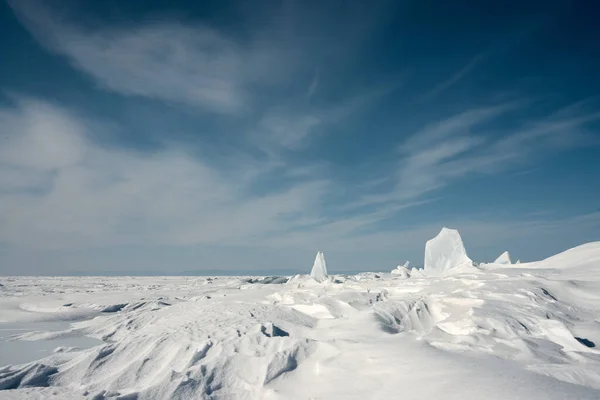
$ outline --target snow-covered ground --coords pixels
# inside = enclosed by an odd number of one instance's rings
[[[234,277],[1,277],[0,284],[0,365],[0,399],[461,399],[600,399],[600,329],[600,242],[584,245],[536,263],[467,265],[449,270],[436,277],[426,277],[423,271],[400,266],[394,273],[365,273],[354,276],[331,276],[320,284],[306,275],[285,279]]]

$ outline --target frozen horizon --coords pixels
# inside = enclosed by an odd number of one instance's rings
[[[397,398],[435,400],[443,393],[446,399],[483,398],[502,400],[525,397],[531,400],[596,399],[600,397],[600,363],[596,346],[600,343],[600,242],[584,244],[539,262],[525,263],[441,263],[447,267],[430,277],[425,270],[402,265],[388,273],[330,274],[324,266],[322,252],[317,253],[313,278],[307,273],[289,278],[181,277],[138,277],[132,280],[119,277],[13,277],[0,279],[0,397],[10,399],[94,399],[185,400],[195,398],[218,399]],[[456,237],[443,235],[427,246],[437,259],[460,260],[453,252]]]

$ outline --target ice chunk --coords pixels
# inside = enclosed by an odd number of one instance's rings
[[[426,242],[425,250],[424,271],[429,276],[437,276],[441,275],[446,271],[457,266],[472,265],[472,261],[467,255],[462,240],[458,231],[444,227],[436,237]]]
[[[391,273],[394,277],[398,277],[403,279],[407,279],[410,278],[410,273],[408,269],[402,266],[398,266],[397,268],[391,271]]]
[[[494,262],[496,264],[512,264],[509,252],[507,251],[506,251],[500,255]]]
[[[408,268],[409,262],[410,261],[406,261],[406,263],[402,266],[399,265],[397,268],[391,271],[391,274],[395,276],[395,277],[399,277],[403,279],[406,279],[410,277],[410,273]]]
[[[310,275],[315,281],[319,282],[323,282],[328,279],[328,275],[324,255],[322,251],[319,251],[316,256]]]
[[[521,264],[521,263],[520,259],[516,259],[518,260],[514,263],[517,264]]]

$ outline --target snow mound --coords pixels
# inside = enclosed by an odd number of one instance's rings
[[[405,301],[378,302],[373,306],[373,310],[380,323],[383,330],[389,333],[396,333],[412,331],[419,333],[427,333],[431,331],[438,321],[442,320],[444,316],[439,310],[435,303],[428,299],[421,298]]]
[[[494,262],[496,264],[503,264],[507,265],[512,264],[512,263],[509,252],[507,251],[506,251],[500,255]]]
[[[322,251],[319,251],[316,256],[310,275],[314,280],[320,283],[325,281],[328,279],[328,275],[324,255]]]
[[[15,367],[9,366],[0,369],[0,390],[6,390],[15,389],[21,387],[44,387],[49,386],[49,380],[50,376],[58,372],[57,368],[38,363],[32,363],[21,367]]]
[[[267,277],[253,278],[249,278],[245,279],[246,282],[252,284],[284,284],[288,282],[290,278],[279,276],[265,276]]]
[[[536,264],[547,268],[568,269],[585,268],[590,267],[594,270],[600,261],[600,242],[592,242],[575,247],[553,256],[549,257],[542,261],[533,264]]]
[[[468,257],[460,235],[458,231],[444,227],[436,237],[426,242],[425,250],[424,271],[428,276],[440,276],[450,269],[460,266],[472,265],[472,260]]]
[[[414,267],[409,270],[409,275],[412,277],[424,277],[423,269],[419,269],[419,268]]]

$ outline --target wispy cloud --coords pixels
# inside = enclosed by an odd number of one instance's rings
[[[200,159],[192,158],[180,149],[170,148],[151,154],[100,147],[89,139],[89,124],[59,106],[31,99],[21,99],[16,107],[1,109],[0,114],[0,131],[5,138],[0,153],[0,206],[4,211],[0,219],[0,241],[16,246],[46,246],[55,247],[87,245],[147,243],[179,245],[183,244],[247,242],[251,238],[259,238],[283,227],[285,216],[292,214],[301,217],[315,213],[327,185],[327,180],[303,180],[285,189],[275,188],[261,195],[249,193],[247,189],[257,177],[266,172],[261,165],[237,163],[238,173],[224,175]],[[285,226],[293,226],[293,222],[286,219]]]
[[[582,132],[587,123],[600,119],[600,114],[592,113],[570,118],[557,116],[557,112],[533,121],[525,121],[521,127],[508,131],[494,127],[492,123],[496,117],[506,116],[516,110],[514,106],[517,102],[509,105],[473,111],[482,118],[467,118],[467,122],[457,129],[449,128],[456,126],[457,119],[453,118],[436,127],[433,132],[453,132],[441,140],[438,134],[432,134],[430,130],[422,133],[423,137],[429,137],[430,141],[413,150],[410,154],[408,163],[403,170],[403,176],[411,180],[431,182],[431,188],[449,184],[452,180],[461,178],[470,173],[492,173],[512,167],[514,163],[540,154],[558,146],[558,149],[575,145],[581,146],[587,144],[577,133]]]
[[[305,148],[309,141],[310,136],[329,127],[355,118],[389,94],[400,86],[400,82],[396,82],[384,88],[380,87],[371,88],[363,93],[358,94],[338,102],[318,107],[274,107],[265,111],[258,123],[257,130],[253,136],[263,148],[284,148],[290,150],[297,150]]]
[[[50,50],[67,57],[72,66],[94,79],[100,87],[126,96],[140,96],[201,107],[209,111],[221,113],[233,113],[241,111],[251,100],[248,86],[267,83],[288,63],[284,48],[261,42],[256,43],[235,41],[223,33],[200,23],[186,24],[177,21],[147,22],[118,27],[91,28],[78,25],[74,19],[59,15],[41,2],[26,0],[9,2],[22,22],[37,39]]]
[[[358,78],[357,82],[335,82],[331,72],[351,65],[352,54],[358,54],[356,43],[366,43],[388,7],[349,2],[344,13],[339,13],[339,4],[291,2],[269,14],[254,10],[262,18],[244,36],[195,20],[141,20],[115,26],[85,24],[85,19],[58,13],[42,1],[8,0],[23,24],[46,49],[61,56],[102,90],[122,95],[121,102],[131,105],[143,98],[157,110],[169,103],[169,113],[153,115],[163,128],[140,122],[145,135],[168,137],[166,126],[175,131],[183,127],[185,139],[175,135],[164,140],[161,147],[151,153],[118,146],[99,146],[96,115],[77,113],[66,104],[16,96],[13,105],[0,108],[0,245],[24,249],[44,248],[82,248],[119,245],[180,246],[240,246],[277,249],[328,247],[345,254],[360,249],[421,248],[423,241],[436,233],[442,222],[405,225],[402,218],[417,207],[432,206],[449,192],[445,190],[474,176],[527,168],[546,155],[594,142],[589,126],[600,119],[592,99],[549,111],[532,100],[469,105],[453,104],[455,113],[423,123],[419,116],[406,115],[401,101],[391,98],[404,82],[400,79],[377,86]],[[372,130],[356,134],[361,141],[379,129],[389,129],[389,120],[365,120],[370,109],[385,117],[398,105],[397,113],[416,129],[405,131],[401,122],[394,138],[372,135],[391,142],[376,154],[366,148],[357,150],[356,164],[335,165],[322,151],[311,152],[322,137],[351,127],[356,121]],[[509,238],[512,229],[530,233],[557,231],[549,217],[519,221],[499,221],[483,216],[479,222],[465,214],[444,221],[464,231],[467,237]],[[422,96],[431,100],[464,81],[485,59],[481,54]],[[174,118],[179,113],[194,114],[193,124],[208,130],[200,134]],[[592,231],[589,215],[580,220],[559,222]],[[364,175],[357,165],[364,162],[376,167]],[[107,121],[119,129],[121,121]],[[133,112],[131,119],[146,118]],[[347,134],[339,140],[355,140]],[[331,25],[329,18],[343,20]],[[331,145],[329,154],[340,150]]]
[[[315,94],[319,85],[319,70],[317,67],[315,70],[314,76],[308,88],[307,93],[307,97],[310,98]]]
[[[290,149],[297,149],[302,147],[306,144],[306,140],[313,130],[323,122],[319,117],[309,114],[297,116],[281,109],[279,110],[273,110],[263,116],[259,122],[259,135],[264,137],[267,142]]]
[[[429,140],[407,139],[399,148],[406,153],[399,163],[399,174],[394,177],[394,189],[377,199],[365,197],[367,208],[351,208],[356,198],[347,198],[329,209],[325,203],[337,184],[327,174],[305,167],[286,175],[287,184],[258,192],[250,189],[263,177],[273,173],[272,166],[239,159],[235,169],[225,174],[176,146],[169,146],[151,154],[99,146],[92,139],[94,126],[83,116],[74,114],[58,105],[29,98],[18,98],[15,106],[0,109],[0,134],[5,138],[0,153],[0,206],[4,212],[0,216],[0,243],[15,249],[76,249],[110,246],[136,245],[159,246],[252,246],[276,252],[291,248],[310,250],[323,245],[339,254],[360,249],[372,251],[394,248],[405,249],[407,257],[420,262],[419,250],[423,241],[436,233],[442,223],[460,228],[470,247],[476,250],[496,241],[499,246],[519,246],[513,239],[516,233],[561,239],[561,226],[587,234],[597,228],[597,214],[556,221],[544,218],[500,222],[494,219],[457,216],[439,222],[373,229],[381,222],[408,208],[427,204],[431,191],[462,179],[468,174],[508,168],[517,157],[526,157],[536,150],[521,151],[522,141],[514,141],[516,153],[506,152],[511,148],[497,141],[481,138],[471,129],[491,121],[511,109],[507,106],[470,110],[461,116],[468,124],[458,129],[457,116],[425,128],[418,133]],[[580,124],[564,124],[563,118],[549,117],[562,128],[550,131],[555,135],[594,119],[593,114],[576,118]],[[527,137],[530,131],[515,133]]]
[[[593,136],[586,132],[586,125],[600,119],[600,114],[596,112],[581,113],[565,115],[564,109],[558,109],[543,117],[523,121],[519,127],[508,130],[495,127],[494,123],[531,105],[530,101],[522,100],[486,107],[475,108],[462,112],[443,120],[427,125],[401,142],[398,147],[399,156],[394,175],[388,179],[388,187],[394,189],[377,194],[371,194],[363,197],[353,204],[361,207],[369,204],[398,203],[408,203],[427,195],[434,191],[453,184],[473,174],[490,174],[506,171],[555,151],[590,144]]]
[[[485,55],[481,54],[471,59],[468,63],[449,78],[423,94],[420,98],[420,101],[425,102],[433,99],[442,93],[461,81],[483,61]]]

